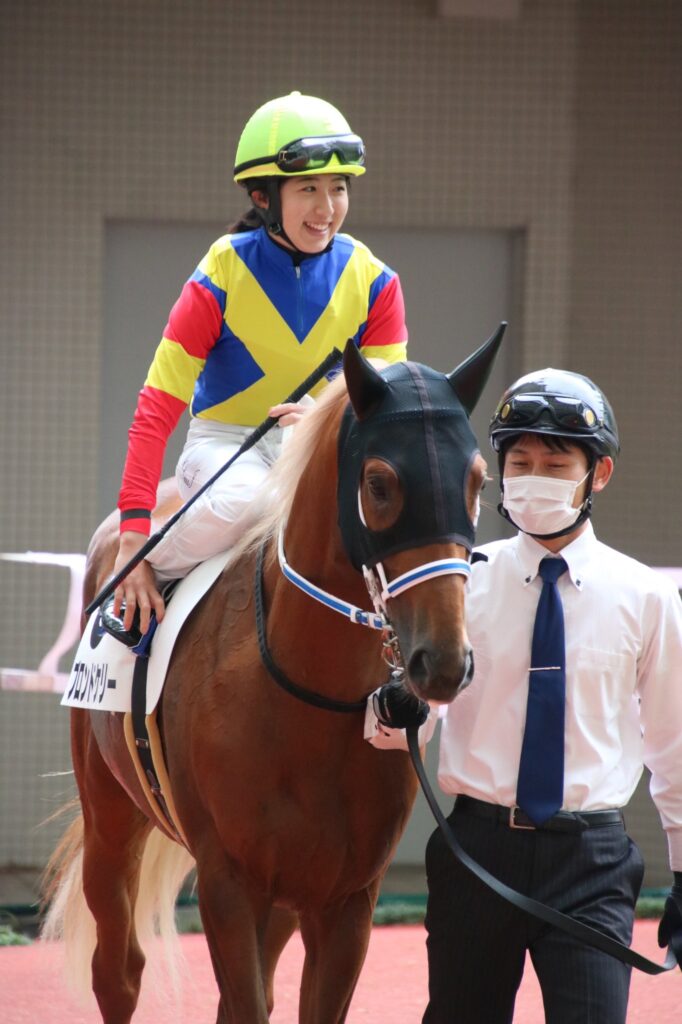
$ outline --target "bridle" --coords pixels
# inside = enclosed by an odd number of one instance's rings
[[[384,633],[384,647],[395,649],[397,638],[389,617],[387,603],[415,586],[437,577],[448,575],[460,575],[468,579],[471,574],[471,566],[467,560],[458,558],[446,558],[423,563],[389,581],[382,562],[377,562],[371,569],[363,565],[362,569],[366,587],[374,608],[374,612],[365,611],[331,594],[315,584],[299,573],[288,563],[284,549],[284,524],[279,531],[277,548],[279,565],[284,576],[301,591],[325,606],[349,618],[352,622]]]
[[[419,584],[443,575],[459,575],[469,578],[472,566],[465,559],[449,558],[423,563],[389,581],[382,562],[371,568],[363,567],[363,576],[375,611],[367,611],[328,592],[299,573],[288,563],[284,548],[284,523],[278,532],[277,549],[279,566],[284,577],[303,593],[354,623],[382,633],[382,656],[389,668],[393,678],[403,679],[405,670],[397,636],[390,620],[386,603]],[[256,560],[255,598],[257,633],[261,657],[271,676],[278,685],[296,698],[319,708],[340,712],[357,712],[365,710],[367,694],[359,701],[338,700],[300,686],[292,681],[277,664],[267,643],[266,630],[266,617],[263,588],[263,572],[265,545],[261,545]]]

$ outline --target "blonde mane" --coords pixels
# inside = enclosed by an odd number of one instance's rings
[[[270,538],[277,535],[280,525],[287,521],[300,479],[316,448],[320,437],[329,423],[337,416],[340,409],[347,399],[344,375],[340,375],[326,388],[314,407],[307,412],[296,426],[268,476],[251,501],[248,514],[250,524],[231,552],[230,564],[241,556],[259,547]]]

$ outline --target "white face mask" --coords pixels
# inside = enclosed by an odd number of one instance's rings
[[[504,478],[503,506],[516,526],[524,533],[540,536],[556,533],[575,523],[582,509],[573,507],[573,503],[577,489],[589,475],[589,471],[580,481],[575,481],[542,476],[524,476]]]

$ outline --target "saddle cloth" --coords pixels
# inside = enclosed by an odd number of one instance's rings
[[[65,706],[114,712],[130,712],[132,707],[132,683],[136,657],[129,649],[102,629],[99,610],[95,610],[89,618],[77,650],[61,703]],[[179,631],[190,613],[216,580],[230,559],[230,551],[212,557],[195,568],[176,587],[163,619],[156,629],[149,659],[146,699],[146,714],[151,715],[160,698],[168,666]]]

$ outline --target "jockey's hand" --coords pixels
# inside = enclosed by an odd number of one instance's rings
[[[128,574],[114,592],[114,602],[113,609],[114,615],[119,616],[123,602],[126,602],[123,623],[126,630],[131,628],[136,608],[140,610],[140,630],[144,635],[149,627],[151,610],[155,610],[157,621],[163,620],[165,606],[163,599],[157,589],[153,569],[146,560],[142,560]],[[126,531],[121,535],[118,553],[113,572],[115,576],[133,558],[148,539],[146,535],[133,531]]]
[[[312,399],[298,403],[284,403],[273,406],[268,411],[268,416],[274,418],[278,419],[278,427],[286,427],[296,425],[314,403]]]

